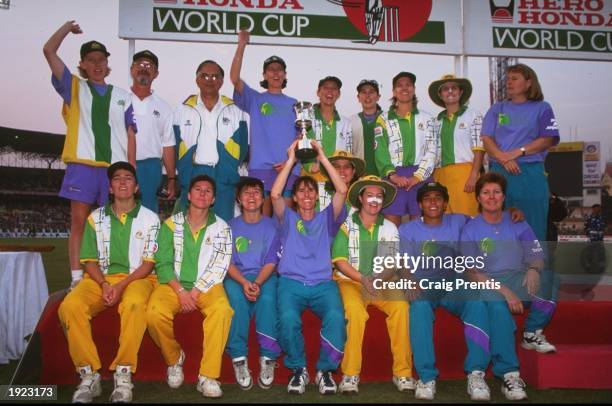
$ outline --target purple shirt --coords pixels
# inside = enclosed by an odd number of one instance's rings
[[[293,107],[297,100],[284,94],[274,94],[266,91],[261,93],[256,91],[243,82],[244,86],[242,94],[234,90],[233,97],[235,104],[242,110],[248,113],[250,117],[250,151],[249,170],[272,170],[274,165],[287,160],[287,149],[295,139],[298,131],[295,125],[296,116]],[[299,175],[301,165],[296,165],[293,169],[293,174]]]
[[[277,264],[279,259],[280,251],[280,240],[276,221],[268,217],[264,217],[257,223],[251,224],[245,222],[242,216],[231,219],[229,223],[232,231],[234,249],[232,255],[232,263],[241,271],[243,275],[258,275],[263,266],[269,264]]]
[[[277,269],[280,275],[303,283],[307,285],[315,285],[332,279],[331,246],[340,226],[347,216],[346,206],[344,204],[338,219],[334,221],[333,205],[329,205],[326,209],[315,214],[314,218],[308,221],[302,219],[297,212],[285,207],[281,230],[282,255]]]
[[[51,82],[57,92],[62,98],[66,105],[70,105],[72,98],[72,75],[68,68],[65,65],[61,80],[59,80],[53,75],[51,75]],[[124,114],[126,131],[131,126],[137,133],[137,128],[134,116],[133,107],[131,103],[130,105]],[[88,82],[93,88],[93,91],[97,92],[100,96],[104,96],[108,88],[108,84],[96,84]]]
[[[478,215],[464,226],[461,238],[461,250],[463,255],[475,257],[484,256],[485,269],[480,270],[488,274],[492,274],[513,271],[521,271],[526,269],[526,265],[534,261],[543,259],[543,251],[532,229],[525,221],[513,223],[509,212],[504,212],[501,223],[491,224],[485,221],[482,215]]]
[[[559,132],[552,108],[546,101],[529,101],[522,103],[514,103],[510,101],[504,101],[494,104],[485,115],[482,126],[481,135],[492,137],[501,151],[509,151],[523,146],[540,137],[554,137],[554,145],[559,143]],[[544,162],[547,151],[536,153],[517,158],[518,163]],[[491,161],[496,161],[490,157]]]

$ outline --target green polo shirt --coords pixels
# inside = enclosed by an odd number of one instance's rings
[[[359,267],[358,271],[364,276],[368,276],[372,275],[372,271],[374,258],[377,254],[379,227],[384,223],[384,218],[380,213],[375,222],[369,230],[364,226],[359,216],[359,211],[352,214],[352,219],[359,228]],[[343,226],[340,230],[335,239],[332,248],[332,263],[341,260],[345,260],[349,262],[349,241],[348,230]]]
[[[207,222],[193,234],[191,228],[186,220],[183,226],[183,255],[179,281],[182,287],[190,291],[194,286],[198,276],[198,265],[200,253],[206,232],[208,226],[212,225],[216,221],[216,217],[213,211],[209,210]],[[176,226],[171,216],[164,223],[161,228],[158,239],[158,250],[155,256],[157,274],[159,282],[165,284],[177,279],[175,274],[174,267],[175,254],[174,245],[174,233]],[[187,212],[184,212],[185,219],[187,219]]]
[[[441,165],[444,166],[450,165],[456,163],[454,151],[455,151],[454,142],[454,135],[455,129],[458,119],[466,110],[468,106],[462,106],[458,112],[449,116],[447,114],[445,110],[438,114],[438,120],[442,122],[440,135],[441,143]]]
[[[133,221],[138,215],[141,205],[139,202],[134,209],[117,217],[112,208],[109,202],[104,208],[105,214],[110,216],[111,234],[110,246],[108,275],[117,274],[130,274],[129,256],[131,233],[132,225]],[[80,253],[80,263],[93,262],[99,262],[99,257],[96,234],[93,217],[90,215],[87,220],[83,236]],[[146,258],[142,260],[152,260]]]
[[[377,125],[377,118],[372,119],[374,120],[369,121],[365,119],[363,112],[358,114],[362,124],[363,133],[364,155],[364,159],[366,164],[365,169],[365,175],[372,175],[379,176],[379,172],[376,166],[375,157],[375,141],[374,130]]]

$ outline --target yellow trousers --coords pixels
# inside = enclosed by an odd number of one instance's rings
[[[60,320],[68,342],[69,352],[77,371],[81,367],[88,365],[95,371],[101,369],[101,363],[97,349],[93,340],[90,320],[107,308],[102,300],[102,288],[86,274],[84,279],[65,297],[58,311]],[[146,278],[133,281],[124,289],[118,308],[118,312],[120,316],[120,325],[119,348],[116,356],[108,369],[115,370],[117,365],[130,366],[132,371],[136,373],[138,353],[146,327],[146,312],[148,300],[158,281],[154,275]],[[112,286],[125,278],[127,274],[106,275],[106,279]]]
[[[219,377],[221,373],[222,357],[228,337],[234,311],[229,304],[223,284],[217,284],[205,293],[199,295],[197,306],[204,317],[203,326],[203,354],[199,371],[200,375],[215,379]],[[149,334],[160,349],[167,365],[173,365],[177,362],[180,355],[181,348],[174,335],[173,321],[175,316],[180,310],[180,304],[177,295],[169,285],[160,283],[151,296],[147,310],[147,321]]]
[[[449,202],[446,213],[460,213],[475,217],[478,213],[478,204],[474,192],[466,193],[464,188],[472,169],[472,163],[462,163],[460,164],[452,164],[441,168],[437,168],[434,172],[434,180],[442,184],[448,189],[449,197]]]
[[[338,285],[344,305],[347,322],[347,338],[344,351],[344,355],[341,366],[344,375],[360,375],[362,360],[362,346],[366,323],[369,317],[367,310],[368,305],[374,306],[387,315],[386,321],[393,358],[393,376],[412,377],[412,356],[409,337],[409,303],[404,300],[365,300],[362,294],[362,288],[360,284],[351,280],[338,280]]]

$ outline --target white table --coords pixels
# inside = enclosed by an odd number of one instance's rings
[[[41,254],[37,252],[0,252],[0,364],[5,364],[14,359],[19,359],[27,344],[25,337],[33,333],[48,298],[48,289]]]

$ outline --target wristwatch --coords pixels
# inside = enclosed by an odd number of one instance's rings
[[[521,156],[525,156],[526,155],[526,151],[525,147],[520,147],[521,155]]]

